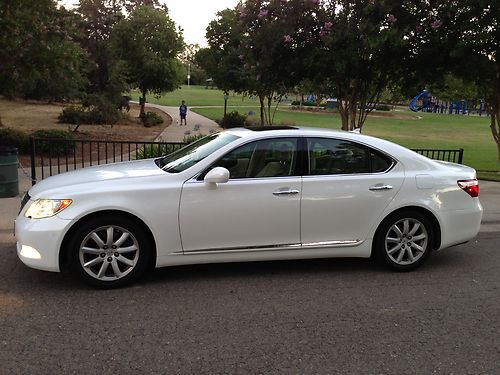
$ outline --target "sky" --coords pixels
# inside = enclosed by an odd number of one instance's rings
[[[186,44],[198,44],[203,47],[208,46],[205,37],[206,29],[208,25],[216,16],[217,12],[226,8],[234,8],[237,4],[239,0],[159,0],[166,4],[169,9],[170,16],[175,23],[183,29],[183,35]],[[59,2],[68,7],[72,7],[78,5],[78,0],[63,0]]]
[[[208,25],[216,16],[217,12],[226,8],[234,8],[237,4],[239,0],[164,0],[161,2],[165,2],[169,9],[170,16],[178,26],[180,26],[183,30],[184,39],[187,44],[192,44],[196,43],[203,47],[207,46],[205,38],[206,29]]]

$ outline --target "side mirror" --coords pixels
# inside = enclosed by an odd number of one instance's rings
[[[226,168],[220,167],[215,167],[207,173],[204,179],[204,183],[211,184],[224,183],[228,182],[230,174],[228,170]]]

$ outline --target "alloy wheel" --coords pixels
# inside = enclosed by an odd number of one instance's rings
[[[385,237],[385,250],[390,260],[398,265],[410,265],[418,261],[427,251],[429,241],[429,236],[424,224],[415,218],[403,218],[392,225],[389,229]]]
[[[87,274],[96,279],[102,281],[112,281],[120,279],[129,274],[136,266],[138,262],[140,249],[137,239],[132,233],[121,227],[112,225],[96,228],[83,239],[79,249],[79,256],[80,264]]]

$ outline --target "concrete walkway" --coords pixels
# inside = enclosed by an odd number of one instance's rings
[[[187,118],[187,126],[184,125],[180,126],[179,107],[165,106],[156,104],[146,103],[146,108],[156,108],[161,110],[167,114],[172,118],[172,124],[166,128],[157,138],[156,141],[178,142],[182,142],[185,136],[190,135],[202,134],[207,135],[213,132],[222,130],[222,128],[214,121],[196,113],[188,109]]]

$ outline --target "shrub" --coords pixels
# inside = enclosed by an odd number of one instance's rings
[[[32,136],[39,138],[49,138],[52,140],[45,140],[41,139],[37,140],[36,145],[36,151],[39,153],[46,153],[55,156],[60,155],[64,155],[68,153],[72,153],[74,149],[74,142],[66,142],[74,140],[73,134],[67,131],[61,130],[50,129],[50,130],[45,129],[41,129],[34,132]],[[62,140],[59,143],[58,140]]]
[[[89,119],[88,123],[93,124],[109,124],[111,125],[117,123],[121,118],[121,112],[117,109],[115,104],[105,100],[101,100],[95,105],[90,107],[90,111],[88,113]]]
[[[239,114],[236,110],[226,114],[225,122],[223,118],[222,120],[222,124],[224,128],[244,127],[246,120],[247,116],[242,114]]]
[[[27,153],[30,151],[29,136],[23,132],[15,129],[9,128],[0,128],[0,146],[12,146],[17,148],[19,153]]]
[[[145,144],[140,146],[137,150],[136,155],[136,159],[143,159],[161,157],[169,154],[174,152],[178,150],[178,148],[173,149],[175,146],[171,144],[159,144],[161,145],[153,144]]]
[[[164,121],[162,117],[156,113],[155,112],[151,112],[147,111],[142,117],[141,115],[141,121],[143,122],[144,126],[149,127],[156,125],[162,124]]]
[[[81,107],[73,106],[64,108],[58,117],[59,122],[78,125],[83,124],[115,124],[121,119],[121,113],[112,102],[111,103],[103,100],[94,105],[90,105],[87,107]]]
[[[88,118],[87,111],[82,107],[71,106],[64,108],[58,117],[58,121],[61,123],[75,124],[88,123]]]
[[[183,143],[189,144],[194,142],[200,139],[205,137],[205,135],[203,134],[195,134],[193,135],[188,135],[184,136],[183,141]]]
[[[384,104],[379,104],[375,106],[375,109],[379,111],[390,111],[391,109],[392,108],[388,105]]]

